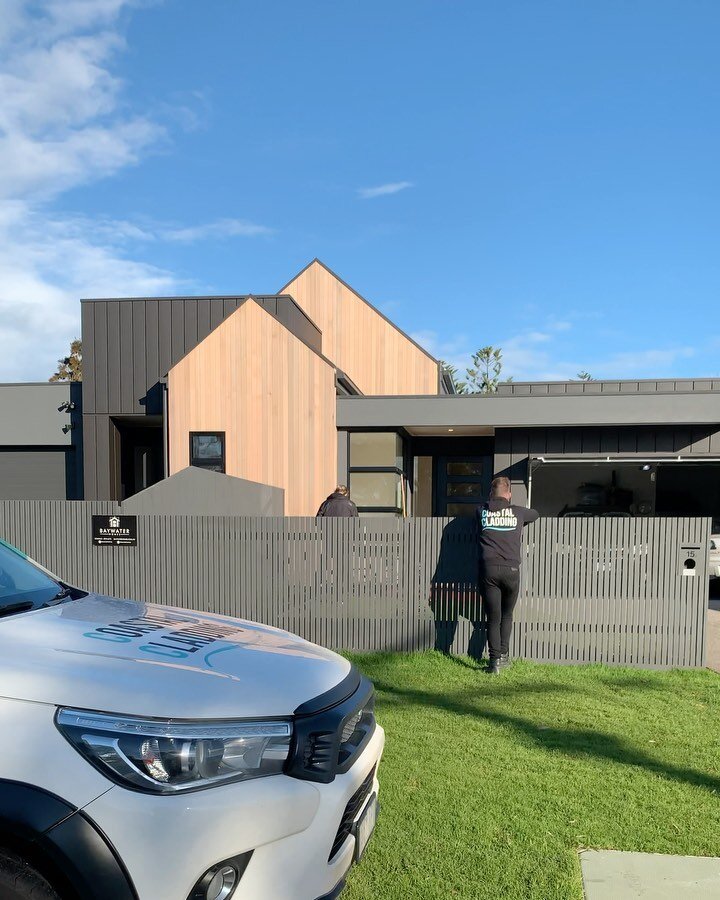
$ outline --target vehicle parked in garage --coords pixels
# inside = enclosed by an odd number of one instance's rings
[[[312,900],[338,897],[350,866],[360,858],[373,830],[377,812],[377,769],[384,743],[384,731],[375,723],[373,686],[340,656],[278,629],[236,619],[96,595],[68,586],[11,546],[0,541],[0,724],[6,737],[0,759],[0,896],[5,900],[244,900]]]
[[[715,533],[711,536],[709,553],[708,570],[710,579],[713,580],[720,578],[720,533]]]

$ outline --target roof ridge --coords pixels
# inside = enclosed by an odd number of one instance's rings
[[[280,289],[279,293],[283,293],[287,291],[288,287],[308,270],[312,265],[316,263],[326,270],[328,273],[349,290],[401,335],[418,349],[434,363],[439,366],[441,362],[436,358],[380,310],[343,279],[325,263],[316,256],[294,276],[284,287]]]

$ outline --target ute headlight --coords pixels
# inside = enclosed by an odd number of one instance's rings
[[[127,786],[156,793],[170,793],[207,787],[216,784],[281,773],[289,754],[293,726],[287,721],[178,722],[121,716],[70,709],[60,709],[56,718],[57,727],[75,748],[107,776]]]

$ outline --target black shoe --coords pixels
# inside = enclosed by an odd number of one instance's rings
[[[503,668],[508,667],[510,664],[509,652],[505,654],[501,654],[499,661],[500,667]]]
[[[488,665],[486,672],[490,675],[500,675],[500,659],[490,659]]]

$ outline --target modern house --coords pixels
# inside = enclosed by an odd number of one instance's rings
[[[83,393],[73,401],[74,424],[48,453],[83,464],[83,498],[122,500],[192,465],[283,490],[285,515],[311,515],[337,482],[347,482],[362,514],[378,516],[460,516],[472,513],[494,474],[509,474],[520,501],[528,499],[545,515],[702,515],[720,519],[720,380],[506,383],[493,395],[457,396],[440,363],[317,259],[276,293],[260,296],[99,299],[82,301]],[[0,429],[0,496],[53,495],[38,475],[43,441],[57,438],[55,402],[39,398],[54,385],[0,387],[0,423],[8,418],[8,404],[23,405],[25,421],[44,420],[19,442],[11,423]],[[80,497],[79,486],[68,477],[65,497]],[[54,490],[60,492],[59,461],[55,457]]]
[[[83,495],[82,420],[82,384],[44,382],[23,384],[0,384],[0,499],[81,499]]]

